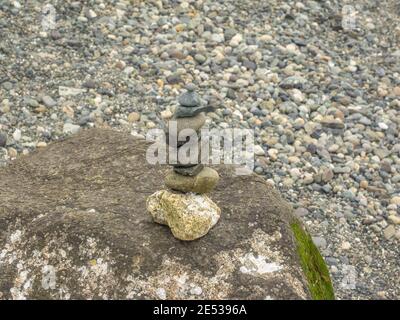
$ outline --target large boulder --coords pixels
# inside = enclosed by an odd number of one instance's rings
[[[221,209],[221,218],[205,237],[190,242],[180,241],[173,237],[169,228],[156,223],[146,210],[146,197],[163,188],[163,179],[170,168],[166,166],[154,166],[147,163],[145,155],[149,143],[120,132],[92,129],[83,132],[69,139],[51,144],[46,148],[16,160],[0,170],[0,298],[5,299],[80,299],[104,298],[137,299],[141,298],[170,299],[180,298],[217,299],[321,299],[334,298],[329,276],[323,260],[307,234],[292,214],[292,209],[265,180],[255,175],[237,176],[232,168],[225,166],[215,166],[221,177],[217,187],[209,196]]]

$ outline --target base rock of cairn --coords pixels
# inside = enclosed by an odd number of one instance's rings
[[[162,190],[156,192],[147,199],[147,210],[152,216],[155,222],[169,226],[173,235],[178,239],[187,241],[197,239],[207,234],[210,229],[217,223],[220,217],[221,210],[214,202],[205,195],[192,193],[174,193],[167,190]]]

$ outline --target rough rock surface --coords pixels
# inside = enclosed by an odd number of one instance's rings
[[[144,155],[149,143],[115,131],[95,129],[84,131],[69,139],[54,143],[28,156],[19,158],[0,170],[0,299],[47,298],[131,298],[187,298],[306,299],[312,296],[296,250],[296,240],[291,231],[292,209],[265,180],[254,175],[234,176],[234,170],[224,166],[217,168],[222,179],[213,193],[213,199],[221,209],[221,219],[207,236],[192,242],[183,242],[174,238],[167,227],[154,223],[146,210],[146,198],[160,188],[168,167],[148,165]]]
[[[192,193],[185,194],[179,193],[174,193],[167,190],[162,190],[156,192],[147,199],[147,209],[153,218],[155,222],[169,226],[174,236],[181,240],[194,240],[206,235],[211,228],[217,223],[220,217],[220,210],[216,204],[209,198],[205,195],[200,195]]]

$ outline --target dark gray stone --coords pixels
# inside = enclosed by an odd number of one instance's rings
[[[173,74],[167,77],[167,82],[170,84],[177,84],[182,82],[182,79],[180,75],[178,74]]]
[[[92,89],[96,88],[96,83],[94,81],[90,80],[86,81],[82,84],[82,86],[83,88]]]
[[[230,88],[229,88],[226,94],[226,97],[230,99],[235,100],[236,98],[236,94],[234,90]]]
[[[0,147],[5,147],[7,142],[7,135],[1,132],[0,133]]]
[[[214,107],[210,106],[206,106],[190,107],[184,107],[178,106],[175,111],[174,116],[175,118],[179,118],[192,117],[202,112],[212,112],[215,110]]]
[[[42,101],[46,107],[52,107],[56,106],[57,102],[51,97],[49,96],[43,96],[42,99]]]
[[[173,165],[174,169],[175,172],[185,176],[194,176],[198,174],[204,167],[204,165],[200,164],[196,164],[198,165]]]

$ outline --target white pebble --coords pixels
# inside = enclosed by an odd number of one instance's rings
[[[19,141],[21,138],[21,131],[20,129],[16,129],[13,134],[13,138],[15,141]]]
[[[386,123],[380,122],[378,124],[379,128],[383,130],[387,130],[388,129],[388,125]]]
[[[63,131],[66,135],[67,134],[69,133],[74,134],[76,133],[81,129],[79,125],[75,125],[70,123],[65,123],[63,127]]]
[[[261,156],[265,155],[265,152],[261,146],[257,145],[254,148],[254,154],[257,156]]]
[[[347,241],[344,241],[341,246],[342,250],[349,250],[351,248],[351,244]]]
[[[233,37],[232,38],[230,41],[229,45],[233,47],[237,47],[243,39],[242,35],[238,33],[239,34],[237,34]]]

